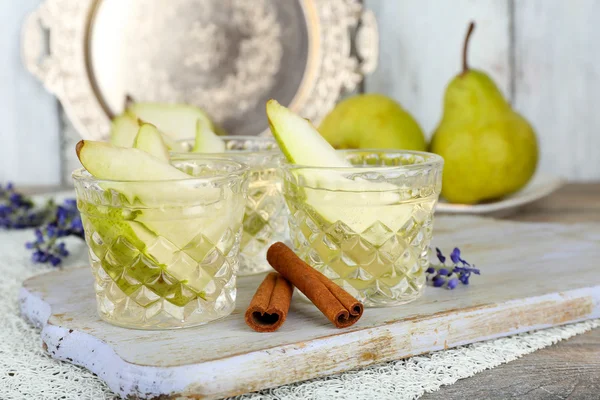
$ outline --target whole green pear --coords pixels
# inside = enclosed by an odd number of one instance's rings
[[[426,143],[424,135],[420,127],[411,115],[392,99],[380,94],[361,94],[344,99],[325,117],[318,129],[321,134],[335,149],[353,149],[368,148],[422,150],[426,150]]]
[[[534,174],[538,160],[538,146],[535,133],[531,125],[523,117],[513,110],[491,78],[483,72],[469,69],[467,62],[468,41],[475,26],[471,23],[465,39],[463,51],[463,71],[450,82],[445,91],[443,117],[433,135],[431,143],[431,151],[442,156],[445,160],[442,184],[442,196],[451,203],[473,204],[502,197],[515,192],[525,186]]]

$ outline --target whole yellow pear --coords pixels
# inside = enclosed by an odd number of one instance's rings
[[[534,174],[538,160],[538,146],[535,133],[531,126],[523,117],[513,110],[491,78],[483,72],[469,69],[467,62],[467,51],[469,39],[474,28],[472,22],[467,33],[463,50],[463,71],[450,82],[445,91],[443,117],[433,135],[430,150],[442,156],[445,161],[442,183],[442,196],[451,203],[472,204],[495,199],[514,193],[526,185]]]
[[[422,151],[426,149],[426,143],[424,135],[420,127],[413,117],[394,100],[384,95],[372,93],[355,95],[341,101],[324,119],[318,129],[321,134],[335,149],[352,149],[369,148],[418,150]]]

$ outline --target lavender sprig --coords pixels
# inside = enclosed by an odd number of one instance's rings
[[[0,228],[9,229],[21,229],[35,227],[39,226],[45,222],[52,213],[55,206],[52,200],[49,200],[47,204],[41,208],[36,208],[31,198],[16,191],[12,183],[9,183],[4,186],[0,185]]]
[[[76,206],[76,201],[73,199],[66,199],[62,205],[57,206],[52,220],[43,227],[35,230],[35,241],[25,243],[26,248],[34,250],[32,257],[32,261],[38,263],[49,263],[54,266],[58,266],[62,263],[62,259],[70,254],[64,242],[58,242],[59,239],[70,236],[75,236],[84,239],[84,233],[81,218]]]
[[[44,207],[36,208],[32,199],[16,191],[13,183],[9,183],[4,186],[0,185],[0,228],[9,229],[20,229],[38,227],[35,231],[35,240],[25,244],[26,248],[33,250],[32,261],[38,263],[49,263],[55,266],[59,266],[63,258],[69,255],[65,242],[59,242],[60,238],[75,236],[83,239],[84,235],[81,218],[74,199],[66,199],[62,205],[56,205],[52,199],[48,200]]]
[[[447,259],[443,254],[439,248],[436,248],[436,255],[440,263],[437,265],[431,265],[426,271],[426,278],[435,287],[445,287],[451,290],[457,287],[459,282],[468,285],[471,274],[480,275],[480,270],[471,265],[461,257],[461,252],[459,248],[454,248],[450,256],[450,260],[452,261],[452,266],[448,267],[445,263]]]

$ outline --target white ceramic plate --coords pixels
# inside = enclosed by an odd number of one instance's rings
[[[505,216],[516,212],[521,207],[547,196],[562,186],[566,181],[562,178],[551,175],[539,173],[532,180],[524,189],[514,194],[500,200],[493,202],[473,205],[457,204],[450,204],[441,199],[436,208],[436,213],[441,214],[465,214],[476,215]]]

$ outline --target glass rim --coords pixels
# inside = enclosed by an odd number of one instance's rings
[[[390,154],[407,155],[422,156],[425,161],[416,163],[400,165],[354,165],[346,167],[337,167],[315,166],[300,164],[290,163],[287,159],[282,163],[281,167],[287,170],[305,169],[306,170],[328,170],[340,172],[345,171],[358,171],[362,172],[375,171],[411,171],[424,169],[432,167],[438,168],[444,165],[444,159],[439,155],[431,152],[396,149],[377,149],[367,148],[365,149],[344,149],[336,150],[336,152],[344,154],[362,153],[371,154]]]
[[[192,185],[195,184],[205,184],[227,182],[235,179],[239,177],[243,179],[244,175],[250,170],[249,166],[241,162],[226,158],[212,157],[202,157],[202,153],[196,153],[200,157],[185,157],[186,153],[181,153],[171,156],[171,163],[175,161],[196,160],[217,161],[223,165],[228,165],[236,167],[230,171],[222,171],[223,173],[217,176],[195,177],[189,174],[189,178],[181,179],[142,180],[116,180],[96,178],[83,167],[74,170],[71,175],[73,180],[83,182],[99,182],[133,184],[146,184],[183,183]]]
[[[269,151],[268,149],[262,150],[238,150],[234,149],[216,153],[198,153],[178,151],[172,152],[170,154],[187,154],[212,155],[225,157],[229,154],[234,154],[243,155],[247,154],[258,155],[276,155],[281,152],[274,137],[270,136],[234,135],[224,135],[218,137],[227,140],[247,140],[263,142],[272,142],[277,146]],[[193,145],[195,138],[183,139],[177,140],[178,143],[189,144]]]

